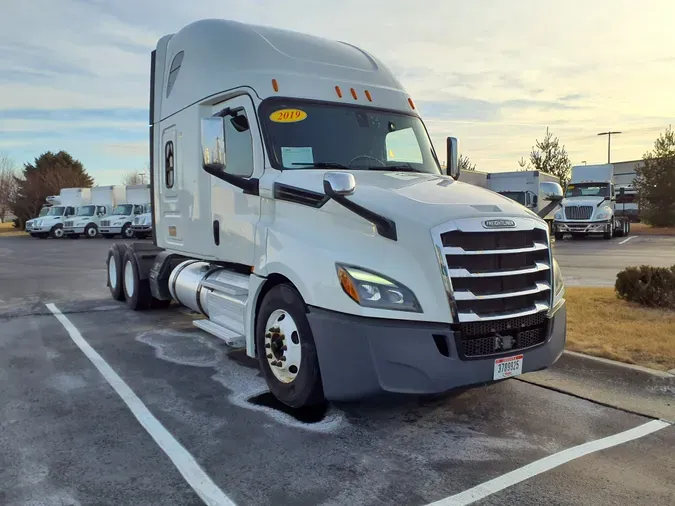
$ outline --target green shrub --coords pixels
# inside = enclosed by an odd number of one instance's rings
[[[675,265],[669,268],[655,267],[643,265],[639,267],[629,267],[618,273],[615,285],[618,298],[650,307],[675,309]]]

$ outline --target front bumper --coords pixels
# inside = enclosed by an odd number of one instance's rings
[[[604,221],[590,222],[570,222],[554,221],[554,231],[564,233],[605,233],[610,231],[611,223],[608,219]]]
[[[132,225],[132,230],[135,232],[145,233],[149,233],[152,232],[152,226],[150,225]]]
[[[531,348],[503,353],[485,358],[462,360],[457,349],[455,332],[446,324],[385,320],[348,315],[311,307],[307,316],[314,336],[325,395],[327,399],[337,401],[353,400],[385,392],[415,394],[435,394],[466,386],[492,382],[495,358],[523,355],[523,373],[544,369],[554,364],[562,354],[566,340],[566,305],[564,302],[549,321],[547,337],[544,342]],[[439,336],[446,339],[449,357],[443,354],[436,343]]]
[[[53,223],[49,225],[38,226],[40,227],[33,226],[30,230],[31,233],[50,233],[53,227],[60,224],[61,223]]]

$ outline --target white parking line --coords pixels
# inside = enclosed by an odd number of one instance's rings
[[[126,383],[109,365],[86,341],[75,326],[59,310],[54,304],[48,303],[47,307],[61,323],[68,333],[73,341],[87,357],[122,399],[139,422],[170,459],[187,482],[207,505],[220,506],[234,506],[234,502],[212,481],[191,455],[152,414]]]
[[[563,464],[586,455],[637,439],[672,425],[662,420],[653,420],[637,427],[608,437],[579,445],[541,459],[460,493],[432,503],[427,506],[461,506],[470,504]]]
[[[618,243],[621,245],[626,243],[632,239],[633,239],[637,236],[629,236],[629,237]]]

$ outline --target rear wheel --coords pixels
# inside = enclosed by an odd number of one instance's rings
[[[109,250],[107,261],[107,283],[112,296],[114,300],[122,301],[125,299],[124,292],[122,288],[122,261],[126,248],[125,246],[122,250],[118,244],[114,244]]]
[[[311,329],[306,316],[305,304],[297,290],[289,284],[282,284],[273,287],[264,297],[257,317],[256,328],[256,346],[261,369],[272,394],[282,403],[295,408],[325,403],[317,354]]]
[[[137,260],[134,253],[131,249],[127,249],[123,261],[123,289],[127,305],[130,309],[137,310],[141,310],[148,309],[152,303],[152,297],[148,279],[140,279],[140,272]]]

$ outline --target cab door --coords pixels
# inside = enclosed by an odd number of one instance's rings
[[[261,201],[257,192],[248,192],[216,176],[209,174],[212,230],[212,245],[214,257],[219,260],[250,266],[254,265],[255,232],[260,216]],[[262,144],[253,102],[248,95],[241,95],[213,106],[212,115],[227,108],[238,116],[245,116],[248,122],[248,128],[242,131],[241,127],[237,128],[232,116],[224,116],[223,138],[225,155],[225,173],[247,179],[258,179],[262,174],[264,162]]]

